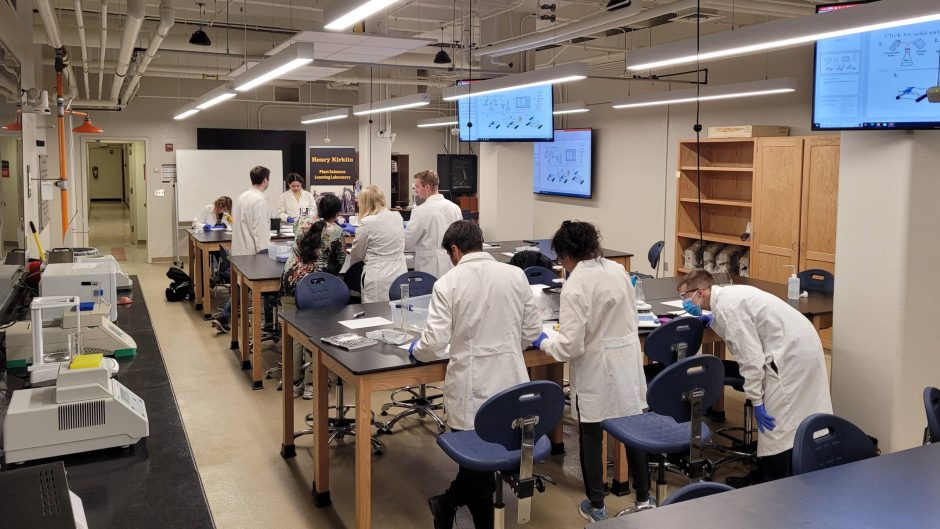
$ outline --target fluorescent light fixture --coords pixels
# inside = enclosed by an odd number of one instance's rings
[[[760,96],[793,92],[797,90],[797,82],[795,78],[778,78],[769,80],[710,86],[703,86],[698,97],[695,88],[656,93],[631,97],[613,104],[613,108],[620,109],[637,108],[664,105],[691,103],[698,101],[707,101]]]
[[[325,24],[323,29],[332,30],[343,30],[368,17],[385,9],[399,0],[334,0],[325,10],[324,15]]]
[[[301,124],[311,124],[330,121],[333,121],[347,118],[349,115],[349,109],[344,108],[328,111],[305,115],[300,118]]]
[[[313,62],[314,58],[314,42],[297,42],[262,61],[236,77],[233,83],[236,91],[246,91],[281,76],[290,71]]]
[[[412,95],[396,98],[357,105],[353,107],[353,114],[357,116],[383,112],[388,112],[423,106],[430,104],[430,99],[427,93],[420,93]]]
[[[919,23],[940,20],[940,3],[936,0],[884,0],[840,10],[746,26],[736,30],[710,34],[701,38],[701,46],[696,56],[696,42],[693,38],[629,52],[627,58],[627,69],[632,70],[647,70],[684,65],[736,56],[746,55],[797,46],[825,39]]]
[[[443,117],[425,119],[417,121],[417,128],[426,128],[458,125],[458,120],[457,116],[445,116]]]
[[[637,24],[690,9],[696,9],[696,0],[682,0],[640,11],[641,4],[640,0],[634,0],[631,5],[614,11],[604,11],[576,22],[555,24],[551,27],[535,33],[482,45],[473,50],[474,57],[489,56],[496,57],[569,41],[576,38]]]
[[[209,92],[196,100],[195,104],[197,109],[202,110],[206,109],[236,96],[237,94],[235,91],[231,90],[230,86],[226,84]]]
[[[485,80],[472,82],[443,89],[443,100],[448,101],[530,87],[555,84],[586,79],[588,71],[588,63],[579,62],[547,68]]]
[[[192,105],[188,105],[178,110],[174,116],[174,120],[182,120],[187,118],[201,111]]]
[[[576,102],[572,103],[565,103],[554,105],[553,115],[563,115],[568,114],[589,112],[591,110],[582,102]]]

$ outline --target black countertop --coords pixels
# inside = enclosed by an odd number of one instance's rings
[[[639,529],[684,528],[707,529],[750,529],[837,528],[870,529],[936,527],[940,518],[940,503],[936,492],[940,489],[940,443],[938,443],[835,467],[624,516],[589,525],[589,529]]]
[[[517,247],[530,246],[538,246],[540,252],[544,254],[550,259],[554,261],[557,257],[551,246],[551,241],[548,239],[533,239],[529,241],[515,240],[492,242],[487,241],[488,244],[499,245],[499,248],[484,248],[484,251],[493,254],[497,260],[508,263],[511,258],[502,254],[506,252],[515,253]],[[634,257],[632,253],[606,249],[602,249],[602,256],[608,258]],[[532,244],[533,242],[538,244]]]
[[[284,272],[285,264],[272,259],[266,254],[255,254],[257,255],[237,256],[229,256],[229,262],[238,269],[239,275],[251,281],[280,278]]]
[[[197,241],[201,243],[216,243],[231,242],[233,233],[222,230],[215,230],[207,231],[187,229],[186,231]],[[287,236],[278,234],[280,235],[271,235],[272,240],[286,241],[295,239],[293,235]]]
[[[121,366],[117,379],[145,401],[149,420],[150,436],[128,449],[115,448],[28,462],[24,466],[32,466],[59,460],[65,463],[70,489],[82,499],[89,524],[91,528],[210,528],[214,525],[173,391],[138,279],[134,276],[133,305],[118,307],[117,325],[136,341],[138,347],[137,356],[119,359]],[[18,389],[23,386],[19,378],[6,374],[10,389]],[[0,527],[4,517],[0,512]]]
[[[803,314],[809,316],[833,313],[833,296],[811,291],[808,297],[793,301],[787,299],[787,285],[757,279],[735,276],[731,279],[735,285],[747,285],[755,287],[775,295],[789,303]],[[643,289],[646,300],[652,305],[655,313],[660,314],[656,301],[666,301],[679,300],[679,294],[677,289],[683,278],[673,277],[667,278],[651,279],[643,279]],[[664,313],[682,309],[671,307],[659,307]]]

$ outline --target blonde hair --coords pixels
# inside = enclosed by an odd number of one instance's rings
[[[362,190],[359,194],[360,218],[364,218],[378,213],[385,209],[386,205],[385,197],[381,189],[373,185],[369,185]]]
[[[227,196],[221,196],[214,201],[214,209],[217,214],[224,208],[227,212],[231,212],[233,204],[232,199]]]
[[[440,184],[440,180],[438,175],[436,171],[429,169],[420,172],[414,175],[414,179],[419,180],[422,184],[431,186],[432,188],[437,189]]]

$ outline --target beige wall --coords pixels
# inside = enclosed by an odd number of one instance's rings
[[[124,146],[111,145],[95,146],[89,148],[88,162],[89,180],[89,200],[124,200]],[[97,168],[98,178],[94,177],[93,168]]]

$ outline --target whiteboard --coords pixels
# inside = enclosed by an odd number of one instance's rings
[[[265,194],[271,213],[276,209],[279,196],[283,191],[282,151],[277,150],[177,150],[176,154],[177,172],[177,217],[179,222],[187,223],[192,221],[205,206],[212,203],[220,196],[227,195],[234,201],[251,186],[250,172],[253,167],[260,165],[270,169],[270,184]]]

